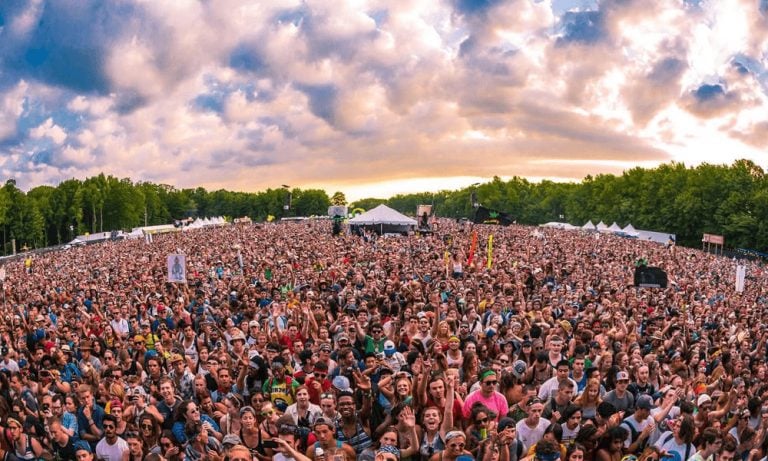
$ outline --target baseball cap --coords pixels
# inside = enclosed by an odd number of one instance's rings
[[[627,381],[629,380],[629,376],[627,372],[623,371],[619,371],[616,376],[616,381]]]
[[[513,427],[516,425],[515,420],[509,417],[502,417],[498,424],[498,430],[499,432],[504,430],[508,427]]]
[[[229,434],[223,437],[221,444],[226,445],[239,445],[242,443],[240,438],[238,435],[234,434]]]
[[[384,352],[388,357],[394,355],[396,351],[396,348],[394,342],[390,340],[386,340],[384,344]]]
[[[697,407],[701,407],[703,405],[707,403],[712,402],[712,399],[708,394],[704,393],[699,396],[697,400]]]
[[[645,394],[639,396],[636,405],[637,409],[641,409],[650,410],[654,408],[652,396]]]
[[[339,375],[334,378],[332,382],[333,387],[342,392],[351,390],[349,379],[347,377]]]
[[[522,379],[526,372],[528,367],[526,362],[522,360],[518,360],[513,363],[512,369],[512,374],[518,379]]]
[[[249,327],[258,327],[259,325],[258,321],[254,320],[251,320],[249,323]]]

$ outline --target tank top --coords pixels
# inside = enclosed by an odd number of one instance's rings
[[[361,423],[357,420],[355,430],[355,434],[349,438],[346,437],[343,431],[343,426],[339,426],[336,431],[336,439],[342,442],[345,442],[354,448],[357,455],[359,455],[367,448],[373,444],[372,440],[368,434],[365,431]]]
[[[184,352],[186,356],[192,359],[194,363],[197,363],[199,359],[196,342],[196,338],[193,338],[191,345],[191,346],[187,347],[185,346]],[[184,345],[184,342],[182,342],[182,345]]]
[[[430,443],[427,440],[427,435],[426,431],[422,436],[422,439],[420,445],[419,452],[421,461],[428,461],[435,452],[440,452],[445,449],[445,445],[438,430]]]

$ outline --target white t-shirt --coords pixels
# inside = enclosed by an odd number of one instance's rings
[[[628,431],[629,435],[625,441],[624,445],[626,449],[637,440],[636,439],[643,430],[650,425],[653,419],[650,416],[645,418],[642,422],[638,422],[634,414],[633,415],[624,419],[620,425],[620,426]],[[630,427],[634,428],[637,434],[633,436],[633,432]]]
[[[660,437],[655,446],[663,453],[665,452],[669,455],[663,457],[663,459],[674,461],[687,461],[686,456],[686,451],[688,451],[687,456],[689,459],[697,451],[693,444],[686,445],[684,444],[678,444],[671,432],[667,431]]]
[[[524,450],[522,451],[526,452],[543,437],[545,431],[551,423],[547,420],[541,417],[536,427],[530,428],[527,424],[525,419],[518,422],[516,426],[518,438],[523,444]]]
[[[128,443],[123,439],[118,436],[116,442],[112,445],[108,444],[105,437],[99,441],[96,447],[96,459],[103,461],[122,461],[123,457],[123,453],[129,450]]]

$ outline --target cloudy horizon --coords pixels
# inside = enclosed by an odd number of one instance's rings
[[[495,176],[578,181],[588,174],[615,173],[637,166],[652,167],[664,162],[727,163],[742,157],[768,168],[768,0],[560,0],[260,1],[210,0],[173,2],[70,0],[11,0],[0,3],[0,174],[26,188],[104,173],[179,187],[256,191],[286,185],[344,191],[351,198],[460,187]]]

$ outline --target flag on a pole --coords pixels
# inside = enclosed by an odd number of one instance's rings
[[[493,249],[493,234],[491,234],[488,239],[487,250],[487,269],[491,269],[492,265],[492,261],[493,255],[492,257]]]

